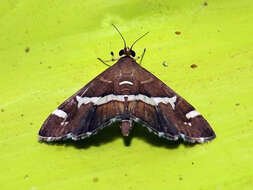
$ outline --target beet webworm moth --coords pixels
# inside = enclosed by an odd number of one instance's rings
[[[78,140],[83,139],[95,134],[100,130],[114,122],[119,122],[121,130],[123,136],[128,136],[133,126],[133,122],[137,122],[146,127],[147,129],[160,137],[175,141],[181,138],[185,141],[193,143],[202,143],[215,138],[215,134],[208,123],[198,111],[191,105],[150,72],[143,68],[136,61],[133,46],[140,38],[136,40],[130,48],[126,47],[126,43],[122,35],[117,28],[113,25],[116,30],[118,31],[124,42],[124,49],[119,51],[120,57],[115,64],[107,69],[69,98],[53,111],[43,124],[39,132],[39,140],[50,142],[68,139]],[[142,61],[145,50],[141,58]],[[101,61],[106,64],[102,59]]]

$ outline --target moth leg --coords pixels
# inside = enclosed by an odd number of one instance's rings
[[[113,62],[119,60],[119,58],[115,58],[114,55],[113,51],[110,52],[110,53],[112,57],[111,59],[107,60],[102,60],[101,58],[97,58],[97,59],[107,66],[111,67],[109,66],[112,66],[106,63],[107,62]]]
[[[112,66],[108,64],[100,58],[97,58],[97,59],[107,66],[109,67]]]
[[[114,54],[112,50],[110,53],[112,57],[111,59],[107,60],[103,60],[105,62],[113,62],[119,60],[121,58],[116,58],[115,59]],[[102,59],[101,58],[97,58],[101,61]]]
[[[142,57],[139,56],[133,59],[136,61],[138,60]]]
[[[97,58],[97,59],[107,66],[109,67],[112,66],[106,63],[107,62],[113,62],[119,59],[112,58],[114,59],[106,60],[102,60],[101,58]]]
[[[133,59],[136,61],[138,60],[142,57],[139,56]]]
[[[145,47],[141,56],[141,58],[139,63],[141,66],[142,61],[146,51],[146,49]]]

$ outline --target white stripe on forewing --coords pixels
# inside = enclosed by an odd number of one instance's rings
[[[117,101],[124,102],[126,97],[127,99],[127,101],[139,101],[137,100],[144,102],[153,106],[157,106],[160,102],[161,103],[167,104],[170,103],[170,104],[174,110],[175,108],[175,103],[177,98],[178,97],[174,96],[170,98],[166,97],[148,97],[144,95],[140,94],[136,95],[116,95],[112,94],[102,97],[84,97],[76,96],[76,100],[78,101],[78,107],[79,109],[81,105],[84,104],[92,103],[96,105],[102,105],[107,103],[111,101]]]
[[[174,96],[170,98],[165,97],[165,98],[154,97],[152,98],[157,104],[158,106],[159,103],[163,103],[166,104],[170,103],[173,109],[175,109],[175,105],[177,97],[175,96]]]
[[[53,112],[51,113],[57,116],[62,118],[66,118],[67,117],[67,113],[61,110],[57,109]]]
[[[132,85],[134,84],[130,81],[123,81],[118,84],[120,85],[127,84]]]
[[[200,115],[200,113],[198,111],[194,110],[192,111],[191,111],[186,114],[186,118],[188,119],[193,118]]]
[[[99,98],[100,100],[100,97],[90,97],[92,98],[88,97],[90,98],[86,97],[83,97],[83,98],[79,96],[76,96],[76,100],[78,101],[78,108],[83,104],[87,104],[91,102],[95,104],[95,101],[96,103]]]

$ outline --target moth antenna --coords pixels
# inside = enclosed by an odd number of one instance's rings
[[[148,34],[150,32],[146,32],[145,34],[140,37],[136,40],[135,40],[133,44],[131,45],[130,49],[131,51],[135,43]]]
[[[113,24],[112,25],[120,35],[124,43],[124,49],[126,49],[126,42],[123,36],[116,26]]]

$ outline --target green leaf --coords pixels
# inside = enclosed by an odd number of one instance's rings
[[[6,190],[11,189],[46,190],[58,189],[133,190],[137,189],[154,190],[183,189],[206,190],[248,190],[253,188],[253,139],[253,111],[252,107],[253,83],[253,10],[252,0],[206,1],[195,0],[147,1],[136,0],[124,1],[111,0],[107,1],[98,0],[52,1],[13,0],[1,2],[0,9],[0,161],[0,188]],[[117,55],[123,44],[118,33],[111,27],[112,22],[118,26],[129,44],[146,32],[151,32],[135,45],[135,51],[139,56],[145,47],[147,50],[142,66],[152,72],[197,108],[211,124],[217,135],[217,139],[202,145],[174,144],[154,136],[138,126],[133,131],[130,146],[126,145],[117,124],[105,129],[95,136],[80,142],[70,142],[54,144],[38,143],[37,134],[43,122],[52,111],[62,102],[104,70],[107,67],[98,61],[97,56],[105,59],[110,58],[110,50]]]

